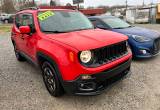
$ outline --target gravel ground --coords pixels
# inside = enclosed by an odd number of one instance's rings
[[[80,96],[73,96],[65,95],[59,98],[55,98],[50,96],[45,87],[41,76],[41,72],[32,65],[26,62],[22,63],[16,61],[10,39],[10,33],[1,33],[0,36],[0,110],[86,110],[144,110],[160,110],[160,56],[150,59],[133,61],[132,66],[132,74],[128,76],[123,80],[106,89],[103,94],[96,96],[86,96],[88,97]],[[160,25],[140,25],[148,28],[160,30]]]

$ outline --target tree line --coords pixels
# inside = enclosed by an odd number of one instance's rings
[[[36,6],[35,0],[0,0],[0,12],[9,13],[14,13],[18,10],[23,9],[28,7],[32,7]],[[50,5],[52,6],[56,6],[56,2],[52,0],[50,0]],[[43,5],[48,5],[46,4],[40,4]]]

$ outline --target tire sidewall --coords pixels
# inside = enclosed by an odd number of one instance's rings
[[[61,95],[62,89],[61,90],[61,85],[57,75],[57,73],[55,69],[50,63],[46,61],[46,62],[43,63],[41,67],[42,71],[43,80],[48,91],[51,95],[56,97]],[[45,69],[46,67],[50,68],[50,69],[52,72],[55,82],[55,88],[54,93],[52,90],[51,92],[47,85],[47,81],[46,83],[45,78],[44,73],[45,75],[44,71],[44,67]]]

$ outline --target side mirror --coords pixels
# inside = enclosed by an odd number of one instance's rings
[[[31,32],[31,30],[29,26],[20,26],[19,29],[22,34],[30,34]]]

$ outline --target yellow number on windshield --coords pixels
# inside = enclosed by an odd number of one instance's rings
[[[55,15],[54,12],[50,11],[47,11],[38,15],[39,20],[43,21],[44,20],[48,19],[50,17]]]

